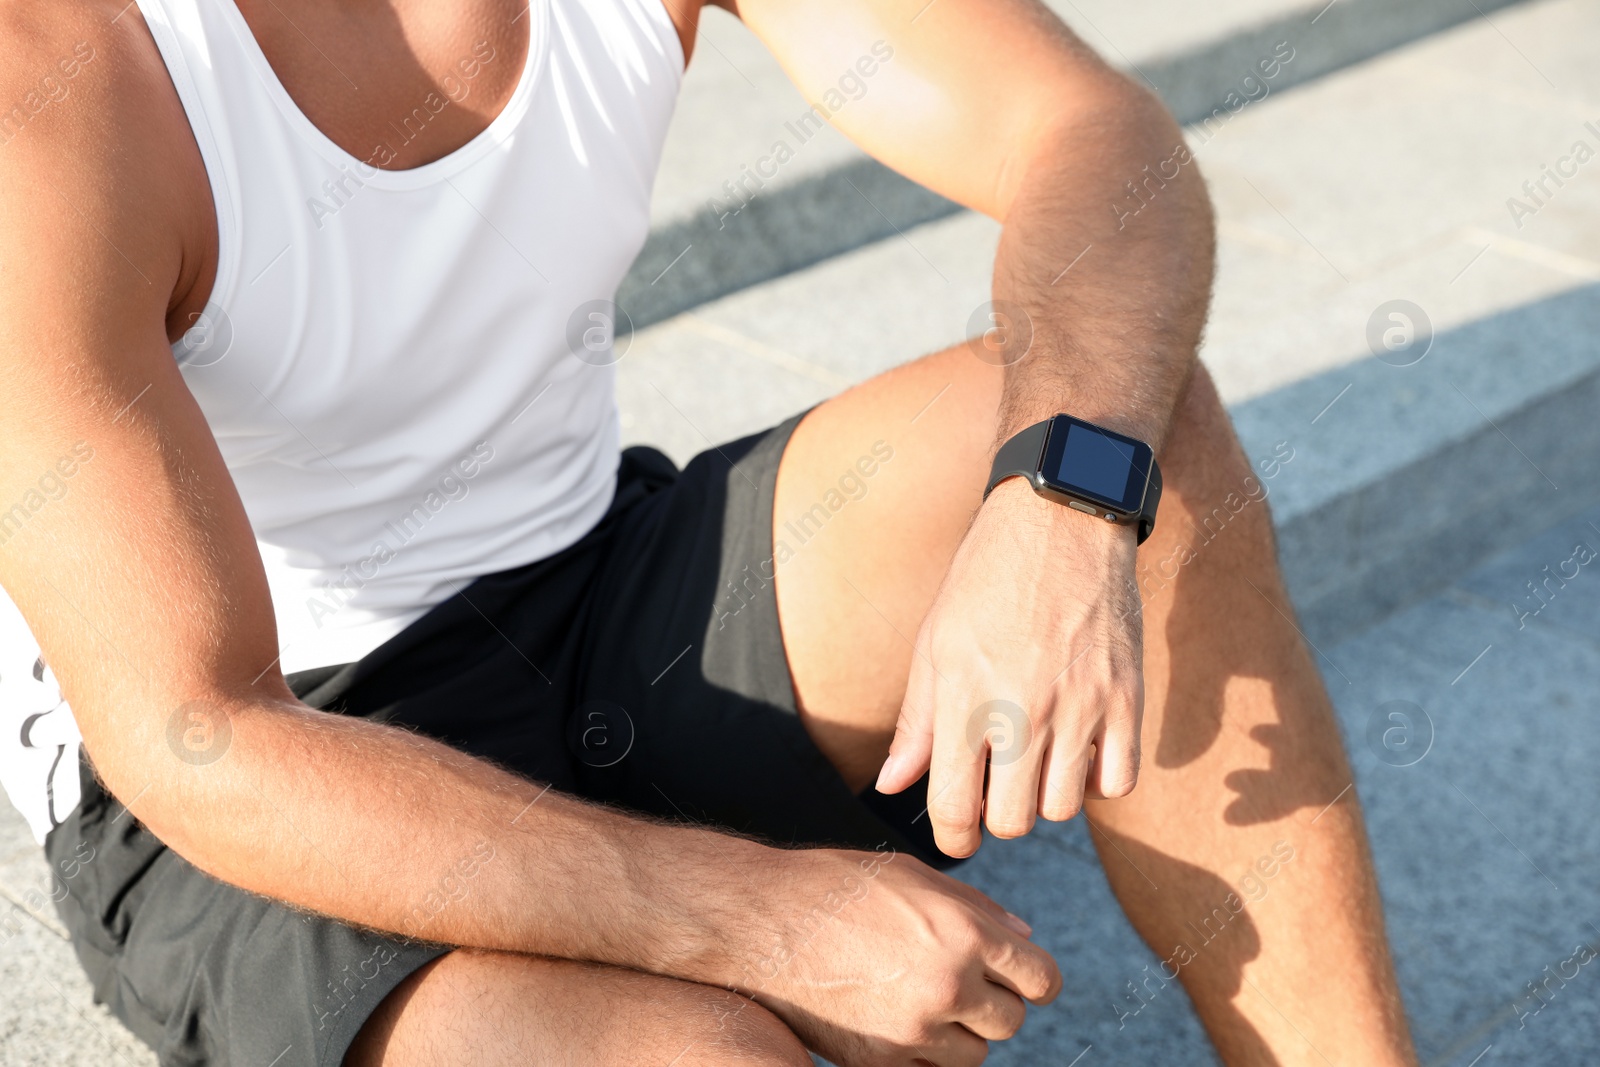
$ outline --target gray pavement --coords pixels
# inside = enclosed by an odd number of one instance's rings
[[[4,1067],[41,1067],[63,1065],[119,1065],[126,1067],[151,1067],[157,1059],[102,1008],[93,1003],[90,988],[48,898],[52,890],[49,868],[20,815],[6,803],[0,803],[0,991],[0,1064]]]
[[[1271,490],[1285,566],[1345,728],[1370,825],[1408,1008],[1429,1065],[1592,1063],[1600,995],[1591,967],[1568,964],[1580,944],[1600,944],[1600,844],[1589,779],[1600,741],[1590,707],[1600,674],[1600,560],[1573,568],[1577,543],[1600,551],[1600,347],[1600,161],[1591,162],[1518,221],[1506,203],[1581,139],[1600,149],[1600,71],[1591,54],[1600,18],[1597,0],[1548,0],[1505,7],[1480,2],[1467,22],[1189,129],[1220,212],[1219,284],[1203,352],[1254,458],[1287,441],[1296,455]],[[943,209],[870,245],[851,229],[823,263],[758,284],[741,274],[727,295],[640,329],[617,370],[625,439],[658,444],[681,460],[715,442],[761,428],[885,368],[965,338],[971,313],[985,299],[998,229],[987,220]],[[1080,820],[1013,843],[988,842],[964,875],[1026,915],[1067,966],[1068,990],[991,1063],[1214,1063],[1182,992],[1173,985],[1132,1014],[1127,985],[1155,963],[1112,902]],[[46,900],[46,870],[19,819],[0,806],[0,1066],[154,1061],[96,1007]],[[1259,0],[1208,6],[1082,2],[1062,8],[1108,56],[1157,76],[1174,56],[1229,54],[1299,18],[1298,47],[1364,13],[1415,35],[1459,20],[1442,5],[1315,5]],[[756,53],[713,12],[658,193],[658,236],[695,210],[706,181],[745,156],[750,124],[786,107]],[[1375,354],[1367,335],[1377,310],[1397,299],[1422,309],[1431,339]],[[847,145],[820,140],[795,175],[820,182],[854,164]],[[714,99],[750,113],[694,132],[692,108]],[[1408,38],[1350,44],[1335,68]],[[663,277],[696,268],[692,253]],[[1273,890],[1293,891],[1292,869]]]

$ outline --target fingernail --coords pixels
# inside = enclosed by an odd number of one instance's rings
[[[1006,919],[1009,926],[1024,937],[1031,937],[1032,929],[1031,925],[1018,916],[1006,910]]]
[[[891,752],[881,768],[874,787],[881,792],[885,781],[889,779],[898,766],[899,758],[897,754]]]

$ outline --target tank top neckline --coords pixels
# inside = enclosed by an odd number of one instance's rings
[[[215,0],[270,99],[301,140],[336,168],[355,170],[365,184],[381,188],[404,189],[421,188],[447,180],[507,140],[527,110],[542,73],[549,40],[549,5],[547,0],[530,0],[528,7],[528,48],[523,68],[511,97],[489,125],[465,144],[442,157],[419,166],[398,170],[381,169],[345,150],[324,133],[300,108],[279,78],[234,0]]]

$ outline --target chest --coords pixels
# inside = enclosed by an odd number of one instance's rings
[[[312,123],[349,154],[384,169],[410,169],[450,154],[486,128],[511,97],[529,46],[529,20],[526,0],[459,0],[455,2],[329,3],[318,0],[235,0],[238,7],[280,82]],[[393,131],[421,106],[431,118],[402,139]]]

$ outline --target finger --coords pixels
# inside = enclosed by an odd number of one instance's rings
[[[1137,724],[1125,718],[1110,721],[1096,743],[1096,755],[1086,775],[1086,788],[1089,794],[1105,798],[1115,798],[1129,795],[1137,783],[1141,756]]]
[[[995,927],[991,933],[984,955],[986,969],[985,976],[988,980],[1035,1004],[1048,1004],[1060,991],[1062,979],[1058,965],[1050,953],[1032,942]]]
[[[1113,687],[1105,708],[1105,718],[1097,744],[1099,754],[1088,774],[1088,788],[1093,795],[1109,798],[1127,796],[1136,786],[1141,763],[1144,684],[1142,667],[1136,663],[1122,675],[1123,681]]]
[[[1067,737],[1057,737],[1052,741],[1040,781],[1039,804],[1040,815],[1047,820],[1060,822],[1073,818],[1082,808],[1090,760],[1094,753],[1092,748],[1085,752],[1083,745]]]
[[[1020,1029],[1026,1017],[1026,1002],[1011,989],[984,979],[972,1002],[962,1013],[958,1021],[975,1035],[988,1041],[1002,1041],[1013,1037]]]
[[[947,1022],[936,1027],[925,1041],[909,1050],[912,1054],[911,1063],[919,1067],[980,1067],[988,1056],[988,1045],[986,1041],[958,1022]]]
[[[981,842],[981,816],[986,745],[974,742],[965,717],[959,715],[946,719],[950,728],[934,731],[929,789],[928,814],[938,847],[949,856],[966,857],[975,852]]]
[[[893,794],[902,791],[919,780],[929,768],[933,749],[934,672],[920,645],[913,659],[905,696],[888,757],[880,771],[875,787],[880,793]]]
[[[996,700],[987,707],[1000,706],[1002,711],[989,711],[990,719],[997,721],[1008,717],[1016,719],[986,733],[989,773],[984,807],[986,825],[995,836],[1004,839],[1020,838],[1033,828],[1037,815],[1040,777],[1045,749],[1044,738],[1037,735],[1030,717],[1018,705]]]

